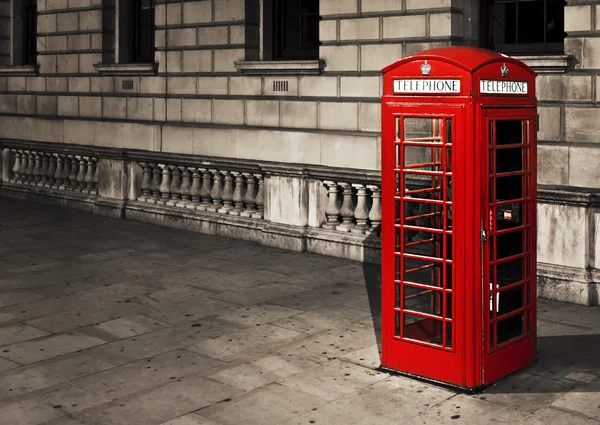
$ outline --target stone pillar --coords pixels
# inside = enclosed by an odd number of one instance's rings
[[[354,207],[352,199],[353,192],[351,184],[346,183],[338,183],[342,187],[343,193],[343,199],[342,204],[340,210],[340,214],[342,218],[342,223],[337,226],[336,230],[345,232],[349,232],[354,226]]]
[[[181,182],[180,191],[181,201],[175,205],[178,207],[185,207],[190,201],[191,184],[190,181],[190,173],[186,167],[180,167],[181,178]]]
[[[79,163],[79,167],[76,179],[77,181],[77,189],[80,191],[84,191],[86,186],[85,179],[86,174],[87,170],[87,161],[86,157],[79,156],[78,159]]]
[[[141,186],[142,195],[136,200],[140,201],[144,201],[148,200],[151,196],[151,175],[152,171],[150,165],[145,162],[140,162],[139,166],[141,166],[143,170],[143,174]]]
[[[340,218],[340,210],[338,198],[339,190],[338,183],[331,181],[323,181],[323,184],[327,187],[328,191],[328,202],[326,207],[325,212],[327,218],[327,222],[322,227],[331,230],[335,230],[339,224]]]
[[[257,210],[256,212],[252,214],[252,218],[263,219],[264,217],[264,209],[265,211],[264,202],[264,178],[262,174],[254,174],[258,182],[258,187],[256,197],[255,199]]]
[[[197,210],[206,211],[210,207],[212,203],[211,194],[212,190],[211,181],[212,180],[211,173],[208,169],[199,169],[202,173],[202,185],[200,190],[201,204],[197,206]]]
[[[34,166],[32,172],[32,179],[33,185],[37,185],[37,184],[41,179],[40,170],[41,172],[41,157],[40,152],[35,152],[34,155]]]
[[[171,199],[165,203],[168,206],[174,206],[178,203],[181,198],[179,190],[180,190],[181,181],[181,177],[180,170],[175,166],[170,166],[171,174],[171,183],[169,189],[171,195]]]
[[[10,176],[9,180],[11,183],[15,183],[19,181],[20,176],[21,160],[21,155],[20,151],[15,151],[15,161],[12,170],[13,175],[11,176]],[[10,156],[10,149],[9,149],[8,152]]]
[[[84,179],[85,185],[85,190],[87,193],[91,193],[93,191],[94,187],[93,178],[95,170],[95,164],[93,160],[93,158],[89,157],[87,159],[87,171]]]
[[[63,171],[61,177],[62,182],[60,186],[59,185],[59,189],[64,190],[65,190],[70,186],[70,182],[71,160],[71,156],[69,155],[63,155],[64,164],[63,169]]]
[[[170,197],[170,191],[169,193],[171,183],[170,179],[171,179],[169,167],[165,165],[159,165],[162,170],[162,178],[161,183],[159,188],[161,195],[161,199],[157,200],[156,203],[161,205],[165,205],[168,201]]]
[[[210,194],[212,201],[212,205],[206,208],[207,211],[212,212],[217,212],[223,205],[221,196],[222,190],[222,178],[221,173],[217,170],[210,170],[213,175],[213,185]]]
[[[57,157],[53,154],[49,154],[49,164],[47,172],[47,182],[44,187],[53,187],[55,183],[55,176],[57,165]]]
[[[47,175],[49,164],[49,159],[48,154],[44,153],[40,153],[41,159],[40,179],[38,185],[39,186],[46,186],[48,181],[48,177]]]
[[[99,170],[100,160],[97,158],[93,158],[94,164],[94,168],[93,181],[94,189],[90,193],[95,195],[99,193]]]
[[[227,171],[223,171],[224,179],[224,183],[222,192],[221,197],[223,204],[222,208],[219,208],[217,212],[222,213],[229,213],[233,208],[233,179],[231,173]]]
[[[54,185],[57,189],[63,183],[62,176],[63,171],[64,167],[64,155],[60,154],[58,155],[57,156],[57,164],[54,176],[55,185]]]
[[[32,183],[34,179],[33,171],[35,163],[35,152],[29,152],[28,150],[28,163],[27,168],[25,173],[26,175],[27,180],[27,184],[32,184]]]
[[[70,190],[74,190],[76,189],[78,184],[77,182],[77,178],[79,171],[79,158],[76,156],[70,156],[71,162],[71,168],[69,176],[69,186]]]
[[[198,205],[200,201],[201,185],[200,173],[199,173],[198,169],[194,167],[190,167],[192,183],[190,189],[190,202],[186,206],[186,208],[191,209],[195,209]]]
[[[371,223],[371,227],[365,232],[368,235],[375,235],[375,236],[380,234],[381,220],[382,215],[381,206],[381,192],[379,187],[374,185],[368,185],[367,188],[371,191],[372,201],[372,205],[369,214],[368,218]]]
[[[243,200],[245,204],[245,210],[239,214],[243,217],[251,217],[257,212],[256,203],[256,189],[255,178],[252,174],[248,173],[243,173],[246,180],[246,189],[245,194]]]
[[[156,164],[149,164],[152,170],[152,179],[150,187],[152,196],[146,200],[149,203],[156,203],[156,201],[160,199],[161,172],[160,167]]]
[[[27,152],[28,151],[21,151],[21,163],[19,171],[19,178],[18,183],[25,183],[27,179],[26,171],[28,166],[28,160],[29,156]]]
[[[367,223],[369,213],[367,205],[367,190],[364,185],[360,184],[354,184],[352,185],[357,191],[357,202],[356,207],[354,211],[354,217],[356,220],[356,225],[351,230],[352,233],[360,234],[364,234],[369,227]]]
[[[244,177],[242,173],[236,172],[231,172],[235,180],[233,195],[232,199],[234,204],[233,209],[229,211],[229,215],[240,216],[244,209],[244,198],[243,194],[244,186]]]

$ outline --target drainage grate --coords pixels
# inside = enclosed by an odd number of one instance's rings
[[[134,86],[133,81],[134,80],[122,80],[122,89],[125,90],[132,90]]]
[[[273,81],[273,91],[276,92],[286,92],[289,90],[288,85],[288,81],[284,81],[280,80],[281,81]]]

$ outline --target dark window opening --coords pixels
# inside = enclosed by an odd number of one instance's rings
[[[131,56],[132,62],[154,62],[154,9],[153,0],[133,0],[132,17],[132,43]]]
[[[318,59],[319,55],[319,7],[318,0],[276,0],[274,3],[273,59],[278,60],[301,60]]]
[[[37,61],[37,38],[36,40],[37,32],[37,0],[27,0],[24,6],[23,25],[23,65],[35,65]]]
[[[482,38],[484,42],[484,47],[504,53],[527,53],[531,54],[556,53],[564,53],[564,12],[565,0],[486,0],[482,9],[483,13],[483,24]]]

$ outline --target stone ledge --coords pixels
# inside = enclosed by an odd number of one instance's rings
[[[539,185],[538,188],[538,203],[576,206],[588,208],[600,208],[600,189],[565,186]]]
[[[538,297],[589,306],[596,306],[600,305],[599,301],[600,283],[600,270],[596,269],[587,269],[563,266],[538,262],[537,267],[537,285]]]
[[[159,65],[155,63],[127,63],[125,64],[95,64],[94,67],[100,74],[107,75],[123,75],[127,76],[146,75],[152,75],[156,74]]]
[[[570,55],[511,55],[511,57],[523,62],[538,73],[544,73],[546,74],[551,73],[555,74],[560,73],[565,73],[571,64],[574,57]]]
[[[237,61],[234,63],[237,70],[243,74],[252,75],[317,75],[321,74],[326,65],[324,60],[294,60],[290,61]]]
[[[38,75],[39,65],[12,65],[10,66],[0,66],[0,76],[11,76],[32,75]]]

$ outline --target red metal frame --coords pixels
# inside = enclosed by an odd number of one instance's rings
[[[473,48],[453,47],[430,50],[395,63],[384,69],[384,93],[382,107],[382,367],[465,388],[476,388],[490,383],[530,363],[535,356],[535,205],[536,193],[535,128],[536,120],[535,73],[521,63],[493,52]],[[394,79],[459,79],[461,92],[422,95],[394,93]],[[528,83],[528,95],[480,95],[480,80],[504,81],[499,68],[508,65],[513,80]],[[490,288],[490,265],[501,272],[501,277],[511,278],[514,272],[502,265],[522,260],[527,277]],[[511,179],[521,181],[518,199],[496,200],[495,183],[504,192],[511,188]],[[513,137],[519,120],[522,124],[518,144],[497,144],[496,128]],[[517,319],[523,316],[523,335],[514,336]],[[432,67],[423,76],[421,66],[426,62]],[[501,330],[506,341],[499,341],[497,329]],[[487,234],[487,242],[482,240],[483,229]],[[519,151],[522,159],[513,157]],[[499,169],[494,168],[499,157]]]

